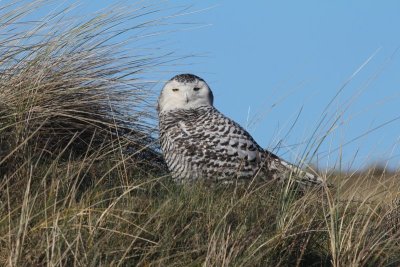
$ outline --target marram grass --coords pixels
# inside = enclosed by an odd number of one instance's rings
[[[400,265],[400,208],[395,199],[399,197],[400,173],[374,170],[351,174],[341,173],[326,174],[328,181],[332,181],[334,187],[298,192],[290,184],[266,183],[209,186],[201,184],[178,185],[171,182],[163,164],[154,135],[154,100],[151,90],[152,84],[144,82],[140,77],[164,60],[161,56],[132,56],[127,58],[118,52],[118,45],[108,43],[112,27],[125,19],[124,15],[97,16],[63,31],[56,31],[57,27],[45,24],[20,32],[15,32],[18,19],[30,11],[29,7],[11,8],[2,8],[0,51],[0,266],[396,266]],[[43,35],[42,27],[54,28],[53,36]],[[146,13],[148,6],[136,10],[136,16]]]
[[[1,205],[0,224],[1,264],[21,265],[80,266],[140,265],[173,266],[201,265],[212,266],[314,266],[398,266],[400,249],[399,208],[379,199],[354,197],[344,193],[318,190],[294,195],[282,185],[274,183],[247,185],[225,185],[210,187],[201,184],[187,185],[177,185],[170,182],[167,176],[159,176],[139,170],[131,161],[122,166],[121,159],[111,158],[94,163],[91,158],[82,158],[79,162],[55,160],[42,165],[33,159],[27,159],[21,166],[8,176],[4,176],[1,183]],[[381,187],[369,190],[370,196],[382,191]],[[389,183],[390,177],[380,178],[382,183]],[[351,187],[355,191],[362,186],[356,183]]]

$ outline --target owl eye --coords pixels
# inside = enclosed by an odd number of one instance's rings
[[[201,89],[198,87],[193,88],[194,91],[199,91]]]
[[[172,91],[176,92],[180,90],[178,88],[174,88],[173,87]]]

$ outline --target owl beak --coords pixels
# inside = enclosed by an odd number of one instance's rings
[[[186,103],[190,102],[189,101],[189,98],[187,92],[185,95],[186,99]]]

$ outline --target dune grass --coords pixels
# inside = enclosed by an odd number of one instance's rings
[[[21,21],[33,8],[15,1],[12,6],[3,6],[0,18],[0,184],[0,266],[285,266],[398,266],[400,262],[400,207],[397,201],[400,184],[400,174],[376,168],[360,173],[329,173],[324,176],[336,186],[297,192],[290,180],[285,184],[271,182],[236,185],[217,185],[212,187],[201,184],[177,185],[171,182],[162,159],[155,136],[155,108],[151,82],[142,79],[157,66],[169,60],[161,54],[125,54],[121,43],[111,43],[112,37],[135,27],[115,29],[121,22],[155,12],[159,8],[152,5],[136,7],[135,12],[100,14],[67,25],[73,26],[60,29],[60,23],[65,26],[63,11],[38,23],[28,24],[19,32]],[[138,21],[137,28],[163,24],[153,18],[146,22]],[[40,5],[46,2],[39,1],[31,5]]]
[[[398,183],[399,175],[368,178],[381,181],[381,185],[370,188],[367,195],[358,195],[357,190],[365,191],[362,180],[343,190],[312,190],[303,194],[297,194],[284,185],[273,183],[231,186],[177,185],[169,181],[168,177],[143,172],[134,162],[121,163],[122,159],[108,157],[96,162],[90,156],[77,160],[53,160],[43,162],[39,159],[27,159],[16,169],[1,179],[0,248],[0,265],[99,266],[149,266],[195,266],[199,265],[216,266],[398,266],[400,259],[399,207],[388,201],[382,201],[377,195],[383,192],[390,193],[389,184]]]

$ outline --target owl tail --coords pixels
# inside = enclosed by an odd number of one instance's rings
[[[280,164],[282,164],[288,170],[288,174],[298,183],[303,187],[318,186],[322,186],[326,185],[326,184],[325,180],[321,177],[315,174],[305,171],[294,165],[285,161],[281,160]]]
[[[279,179],[281,180],[291,178],[304,189],[304,187],[323,186],[327,185],[325,180],[321,177],[315,174],[306,171],[292,164],[285,161],[272,153],[268,152],[269,156],[269,162],[268,167],[269,171],[273,174],[273,178]]]

